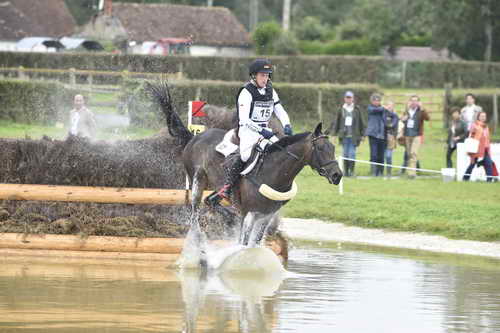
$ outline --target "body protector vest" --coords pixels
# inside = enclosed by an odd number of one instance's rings
[[[267,124],[271,118],[274,109],[273,90],[271,82],[269,81],[265,88],[265,94],[263,95],[259,92],[257,87],[253,83],[249,82],[239,89],[237,96],[237,100],[243,89],[247,89],[252,96],[252,102],[251,102],[249,118],[253,121],[257,123],[263,124]],[[237,101],[236,106],[236,112],[238,119],[239,111],[239,106]]]

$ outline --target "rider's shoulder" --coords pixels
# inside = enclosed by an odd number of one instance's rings
[[[249,98],[251,101],[252,97],[252,94],[245,86],[241,88],[238,95],[238,99],[242,98],[247,99]]]

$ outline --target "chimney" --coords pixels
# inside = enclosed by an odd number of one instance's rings
[[[104,0],[104,14],[108,16],[111,16],[112,14],[112,0]]]

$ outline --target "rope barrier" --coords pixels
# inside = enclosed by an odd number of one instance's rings
[[[443,174],[443,172],[437,170],[418,168],[414,168],[401,166],[397,166],[392,164],[381,163],[362,160],[348,158],[346,157],[340,156],[339,161],[345,160],[365,164],[376,165],[380,166],[389,167],[397,169],[413,170],[415,171],[431,173],[438,174]],[[339,194],[343,194],[344,190],[343,183],[343,178],[339,186]],[[500,180],[500,176],[486,176],[495,179]],[[472,174],[463,173],[462,177],[467,176],[471,177]],[[341,163],[339,163],[342,171],[344,171]],[[457,173],[454,174],[458,177]]]

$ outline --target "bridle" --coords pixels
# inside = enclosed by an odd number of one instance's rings
[[[316,145],[316,141],[320,139],[327,139],[328,141],[328,136],[323,134],[312,138],[312,153],[310,166],[314,170],[321,176],[326,177],[328,176],[327,172],[326,167],[333,163],[334,163],[338,162],[335,160],[330,160],[323,163],[318,155],[318,150]]]
[[[318,150],[316,145],[316,141],[320,139],[329,139],[328,135],[322,134],[318,136],[313,136],[312,140],[312,153],[310,166],[314,170],[321,176],[328,177],[328,173],[327,172],[326,167],[333,163],[338,162],[335,160],[330,160],[322,164],[320,158],[318,155]],[[302,158],[291,152],[286,148],[277,145],[280,150],[285,150],[286,154],[292,157],[298,161],[304,161],[307,155],[303,155]]]

